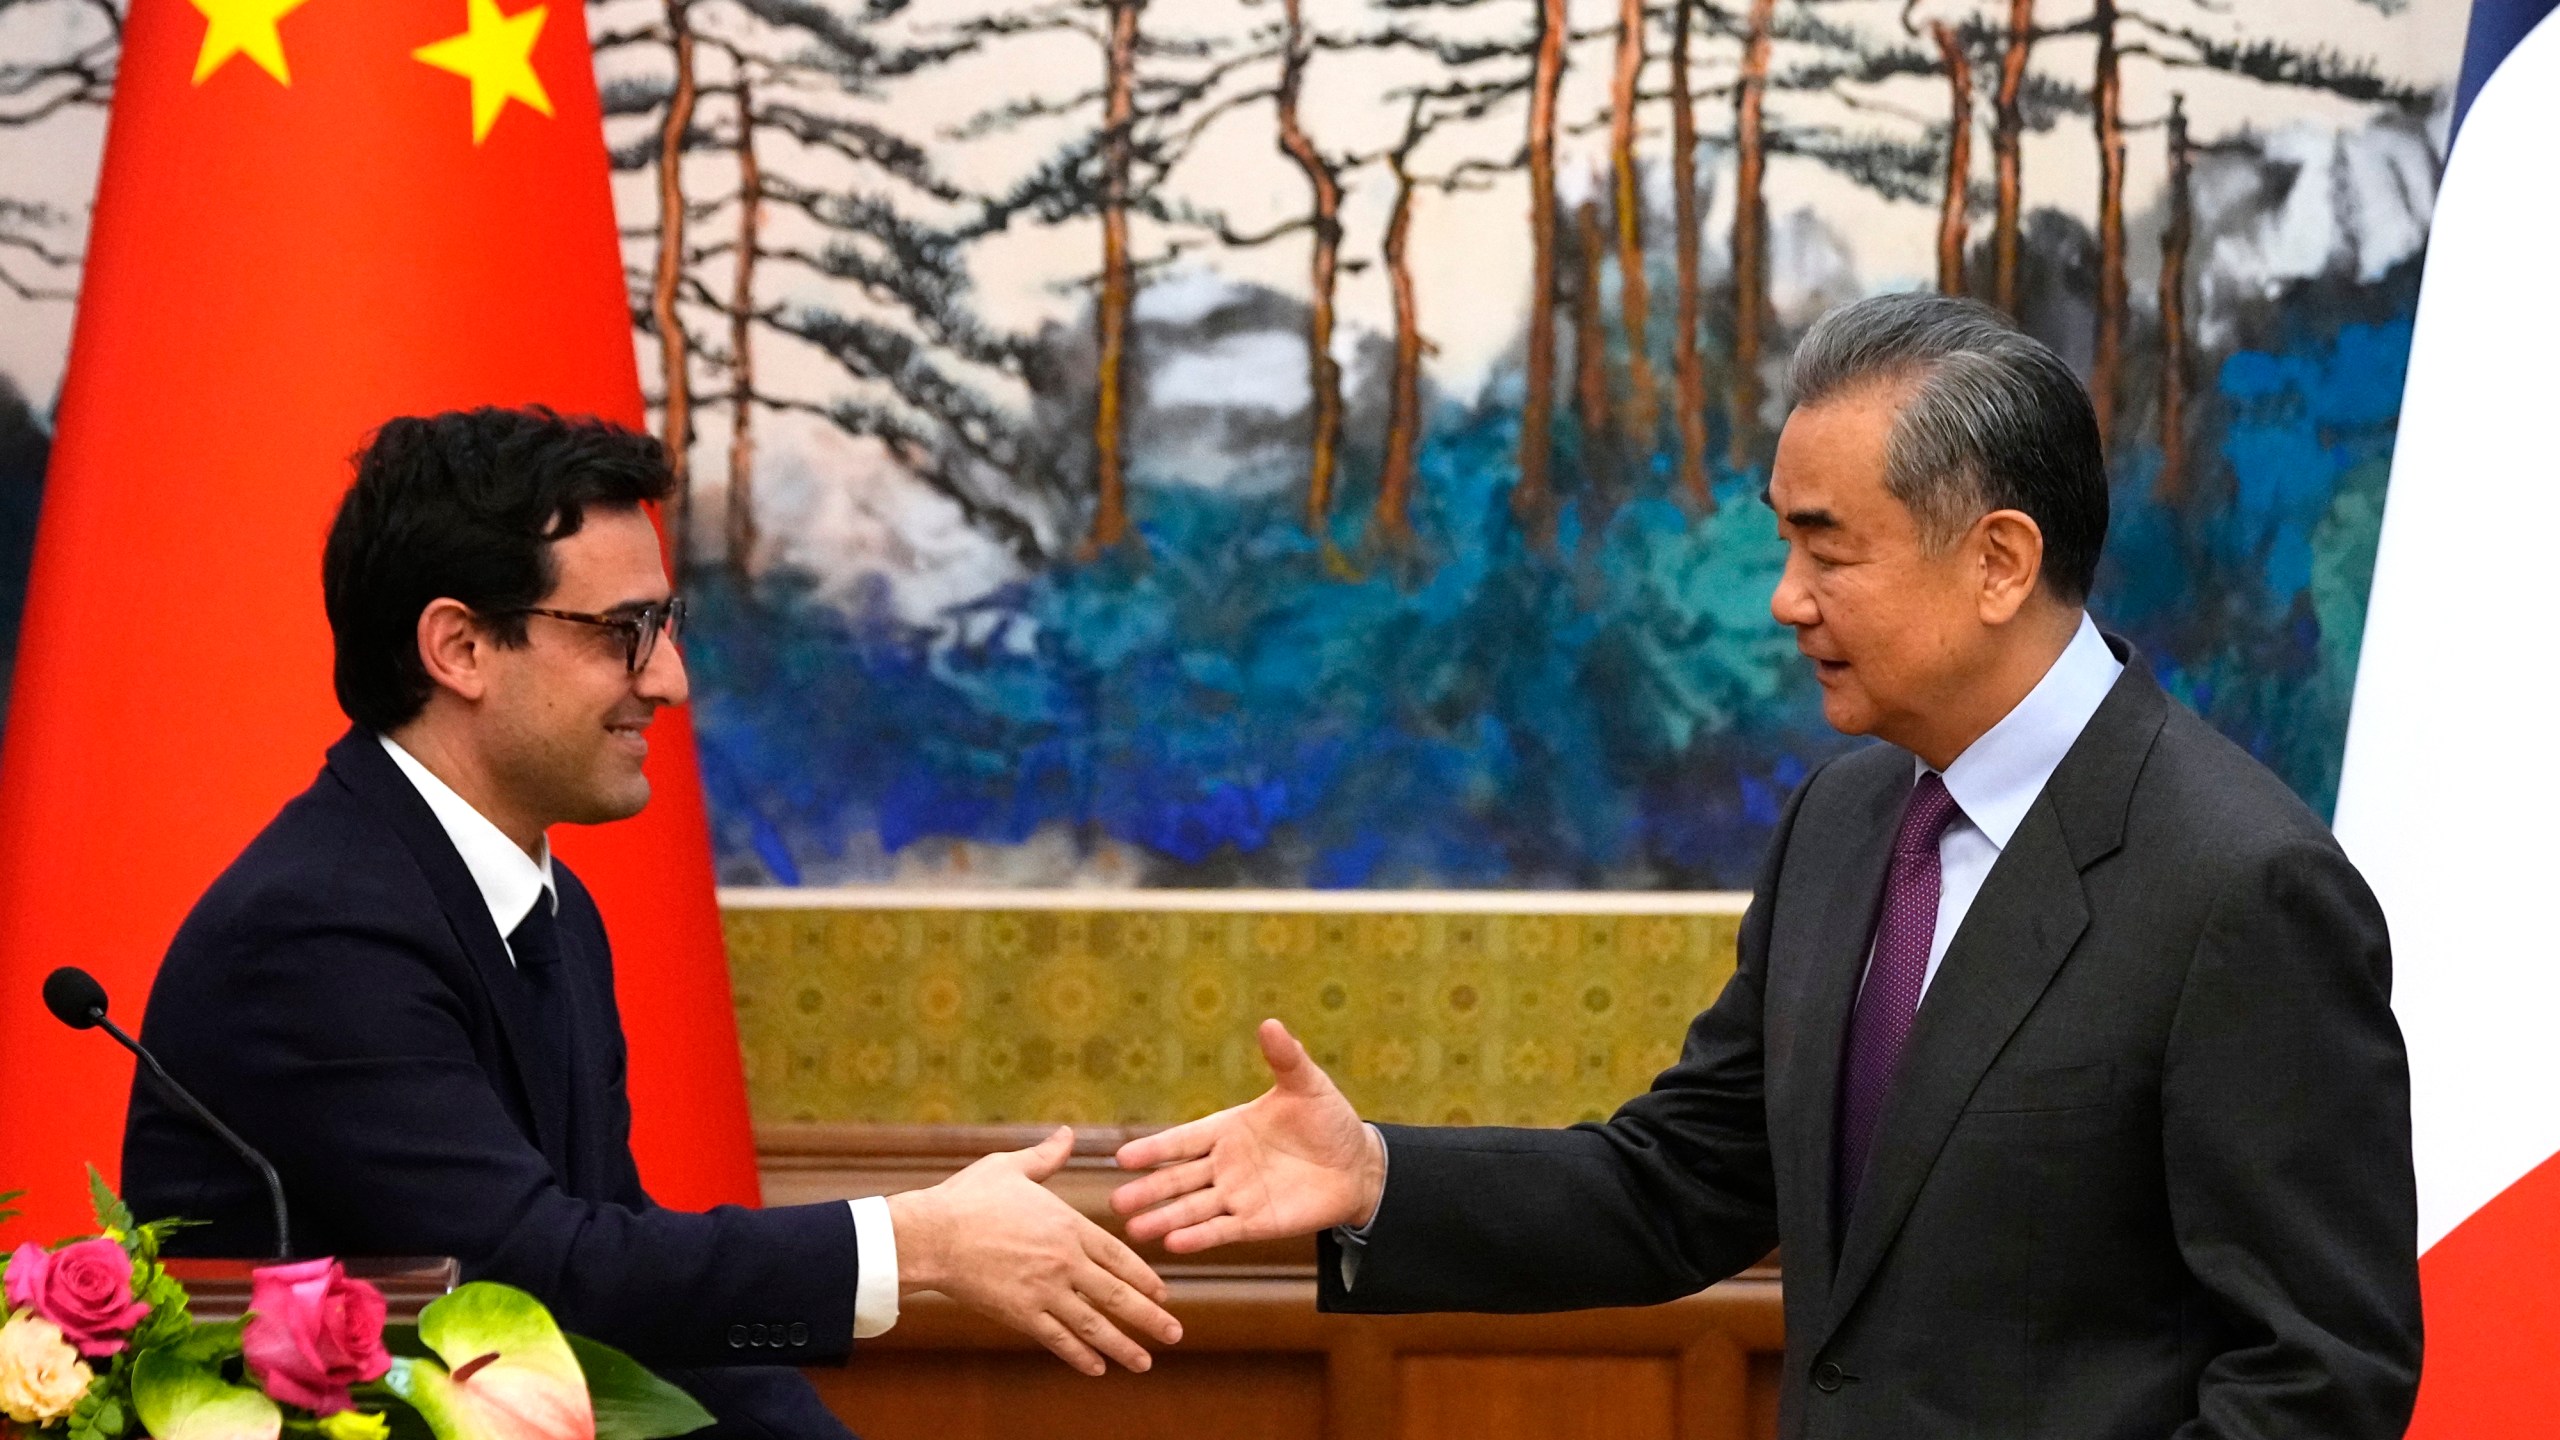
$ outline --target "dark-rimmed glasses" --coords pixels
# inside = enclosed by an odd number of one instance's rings
[[[493,618],[540,616],[618,631],[624,642],[628,672],[636,675],[646,667],[662,634],[671,641],[677,641],[688,611],[685,599],[675,596],[666,601],[610,613],[575,612],[541,607],[522,607],[485,613]]]

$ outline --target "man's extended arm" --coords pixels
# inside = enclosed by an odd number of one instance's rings
[[[1606,1123],[1555,1130],[1384,1127],[1381,1146],[1327,1077],[1276,1021],[1265,1021],[1261,1039],[1277,1083],[1257,1100],[1130,1143],[1118,1153],[1122,1167],[1153,1171],[1120,1187],[1112,1200],[1137,1240],[1160,1237],[1178,1254],[1219,1244],[1367,1226],[1356,1281],[1346,1284],[1335,1237],[1322,1235],[1321,1302],[1330,1309],[1519,1311],[1656,1302],[1692,1292],[1755,1261],[1775,1243],[1774,1187],[1766,1130],[1761,1009],[1776,872],[1803,790],[1788,808],[1742,931],[1738,971],[1716,1002],[1692,1024],[1681,1060]]]
[[[565,1325],[664,1366],[839,1358],[851,1340],[857,1277],[852,1215],[841,1201],[759,1210],[723,1206],[701,1213],[584,1200],[569,1194],[518,1129],[474,1053],[448,980],[396,927],[348,919],[366,909],[282,898],[255,939],[236,942],[220,967],[222,1034],[182,1027],[221,1053],[169,1057],[281,1170],[298,1204],[333,1215],[353,1243],[383,1253],[454,1253],[473,1276],[507,1280],[545,1297]],[[1159,1341],[1177,1337],[1160,1282],[1127,1248],[1037,1185],[1065,1159],[1063,1135],[1033,1150],[989,1157],[941,1186],[895,1199],[902,1289],[934,1288],[1036,1336],[1076,1367],[1098,1374],[1101,1353],[1144,1369],[1145,1351],[1111,1322]],[[731,1327],[749,1323],[775,1338],[769,1348],[740,1353]]]

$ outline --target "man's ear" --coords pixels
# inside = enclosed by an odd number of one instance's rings
[[[2032,518],[2014,509],[2002,509],[1983,516],[1974,526],[1973,543],[1979,574],[1978,615],[1985,625],[2002,625],[2013,619],[2034,595],[2040,582],[2044,544],[2040,528]]]
[[[483,668],[491,643],[471,609],[455,599],[437,598],[423,609],[417,622],[416,641],[427,676],[437,687],[451,691],[464,700],[476,701],[485,695],[488,681]]]

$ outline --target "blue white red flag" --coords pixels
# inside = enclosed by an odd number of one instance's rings
[[[2555,536],[2560,536],[2560,451],[2552,426],[2560,398],[2560,9],[2555,0],[2477,0],[2468,37],[2450,149],[2435,210],[2345,754],[2335,829],[2385,907],[2395,950],[2395,1007],[2410,1046],[2427,1350],[2414,1437],[2494,1437],[2551,1434],[2560,1417],[2560,1161],[2560,752],[2550,737]]]

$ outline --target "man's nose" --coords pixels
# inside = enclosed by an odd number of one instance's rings
[[[1818,608],[1813,605],[1810,589],[1801,580],[1797,561],[1791,556],[1783,569],[1770,599],[1770,612],[1777,623],[1792,628],[1802,628],[1816,623],[1819,618]]]
[[[661,705],[682,705],[689,699],[689,677],[678,646],[672,639],[662,637],[635,680],[634,691],[642,698]]]

